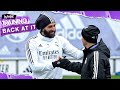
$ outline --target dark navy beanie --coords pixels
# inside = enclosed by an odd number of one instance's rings
[[[55,20],[49,16],[44,14],[40,14],[36,21],[35,22],[36,27],[39,31],[41,28],[41,30],[47,26],[47,25],[51,23],[55,23]]]
[[[94,25],[90,25],[86,28],[83,28],[81,33],[83,38],[88,42],[93,43],[97,43],[98,35],[100,32],[99,28]]]

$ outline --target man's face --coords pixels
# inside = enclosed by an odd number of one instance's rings
[[[82,41],[84,48],[87,44],[87,41],[82,37]]]
[[[46,37],[53,38],[55,36],[56,28],[56,24],[54,23],[52,23],[48,25],[42,30],[42,34]]]

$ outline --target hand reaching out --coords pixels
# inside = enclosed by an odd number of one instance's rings
[[[57,60],[53,62],[52,63],[53,67],[61,67],[62,68],[69,64],[71,62],[67,59],[64,58],[66,57],[62,58],[64,57],[59,57],[58,60]]]

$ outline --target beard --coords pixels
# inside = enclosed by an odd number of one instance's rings
[[[52,31],[48,31],[44,29],[42,32],[43,32],[44,36],[50,38],[54,38],[55,36],[55,31],[50,30]]]

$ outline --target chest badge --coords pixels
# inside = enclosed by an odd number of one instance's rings
[[[58,48],[59,46],[57,42],[56,41],[55,44]]]

